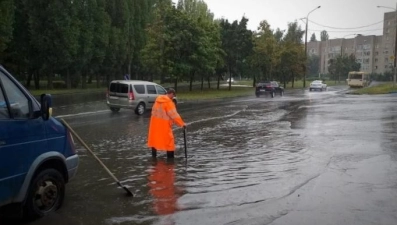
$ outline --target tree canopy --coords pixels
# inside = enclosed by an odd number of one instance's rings
[[[59,87],[59,79],[63,88],[85,87],[95,79],[98,86],[107,84],[114,79],[122,79],[126,73],[133,79],[172,81],[176,89],[179,82],[200,80],[203,84],[206,80],[210,86],[212,80],[217,80],[217,89],[221,81],[235,76],[258,79],[276,79],[286,83],[302,78],[305,62],[302,39],[304,32],[298,25],[296,21],[289,24],[287,31],[273,30],[265,20],[260,23],[257,31],[248,30],[248,18],[243,16],[240,20],[215,19],[204,0],[179,0],[176,5],[170,0],[92,0],[70,1],[54,0],[49,2],[42,0],[2,0],[0,4],[2,15],[0,22],[0,62],[29,88],[33,80],[36,89],[40,88],[40,80],[47,80],[47,88]]]
[[[328,32],[326,30],[322,30],[324,31],[321,31],[320,36],[320,40],[323,41],[327,41],[329,38]]]

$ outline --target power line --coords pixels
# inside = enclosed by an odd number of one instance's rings
[[[379,24],[384,22],[384,20],[371,24],[359,27],[345,28],[340,28],[328,26],[317,23],[313,21],[309,20],[309,22],[310,22],[317,25],[328,28],[335,29],[346,30],[353,29],[357,29],[364,28]]]
[[[352,30],[346,31],[328,31],[327,29],[327,33],[336,33],[351,32],[357,33],[364,32],[368,32],[375,31],[384,30],[382,29],[375,29],[371,30],[360,30],[350,31]],[[316,32],[321,32],[325,30],[313,30],[309,29],[309,31]]]

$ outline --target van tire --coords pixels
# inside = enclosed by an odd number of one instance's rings
[[[120,110],[120,108],[110,107],[110,110],[113,112],[119,112]]]
[[[58,170],[52,169],[45,169],[36,175],[31,182],[28,190],[27,197],[25,201],[23,206],[24,218],[28,220],[33,220],[44,216],[50,213],[55,211],[60,208],[63,202],[65,194],[65,180],[62,174]]]
[[[135,112],[137,115],[141,115],[145,112],[146,108],[145,110],[145,104],[141,102],[141,103],[138,104],[135,110]]]

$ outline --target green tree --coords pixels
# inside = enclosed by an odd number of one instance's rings
[[[302,38],[305,32],[305,31],[301,29],[302,28],[298,25],[297,21],[289,23],[288,22],[288,27],[287,32],[283,40],[285,42],[291,42],[297,44],[303,44]]]
[[[274,31],[274,36],[278,44],[279,43],[282,41],[284,35],[284,31],[283,31],[278,28],[277,28],[275,32]]]
[[[109,41],[106,47],[106,56],[103,62],[102,68],[102,72],[106,74],[106,83],[108,83],[113,79],[121,79],[126,71],[122,69],[127,60],[129,48],[128,47],[128,41],[130,37],[128,31],[129,27],[128,25],[129,19],[128,2],[124,0],[106,0],[106,5],[105,9],[109,16],[111,20],[109,32]]]
[[[309,68],[309,75],[312,76],[318,75],[320,70],[320,57],[316,55],[310,55],[308,61],[309,59],[308,70]]]
[[[271,30],[270,26],[266,20],[260,22],[260,24],[258,28],[258,32],[254,36],[254,42],[253,53],[250,59],[251,65],[258,68],[261,72],[262,77],[254,77],[254,83],[257,78],[265,80],[269,80],[272,79],[272,68],[274,68],[278,57],[277,54],[277,41],[275,35],[273,34],[273,30]]]
[[[281,65],[279,69],[282,75],[282,79],[285,87],[287,82],[292,82],[292,86],[294,86],[294,82],[296,79],[300,79],[304,76],[305,72],[306,64],[306,58],[304,52],[304,47],[302,41],[302,39],[304,32],[299,25],[298,27],[297,21],[288,24],[287,33],[284,38],[282,42]]]
[[[329,38],[329,36],[326,30],[322,30],[324,31],[321,31],[320,37],[321,41],[327,41]]]
[[[148,24],[153,12],[154,4],[157,2],[153,0],[126,0],[126,4],[128,5],[128,12],[126,24],[127,48],[127,56],[124,71],[125,69],[125,73],[129,74],[137,79],[143,71],[142,67],[140,51],[142,50],[145,44],[147,37],[145,30]]]
[[[103,72],[103,62],[106,56],[107,49],[109,40],[111,21],[109,14],[105,11],[106,4],[105,0],[96,0],[96,6],[93,12],[93,18],[94,24],[93,31],[95,35],[93,35],[91,52],[92,50],[92,56],[88,66],[89,72],[88,70],[89,76],[88,83],[90,83],[94,74],[96,76],[97,86],[98,88],[100,85],[100,73]]]
[[[226,55],[224,60],[228,73],[230,79],[234,74],[236,75],[243,72],[240,69],[245,67],[241,65],[249,64],[248,63],[247,59],[250,54],[251,55],[253,50],[252,31],[247,29],[247,25],[248,19],[243,16],[239,23],[237,20],[230,24],[228,20],[223,19],[220,21],[222,44],[222,48]],[[229,90],[231,90],[231,83],[229,83]]]
[[[167,69],[166,64],[165,66],[167,60],[165,54],[165,37],[166,39],[165,31],[166,29],[165,18],[168,14],[173,12],[171,9],[172,5],[170,0],[160,0],[153,5],[153,12],[149,20],[149,22],[145,30],[147,34],[146,42],[144,46],[141,50],[141,58],[142,64],[144,68],[144,72],[149,75],[148,79],[152,80],[156,77],[160,78],[160,82],[163,83],[164,81]]]
[[[78,50],[78,43],[79,31],[78,24],[73,17],[75,14],[76,6],[77,5],[70,1],[55,0],[50,2],[42,0],[28,0],[29,29],[31,36],[31,45],[37,50],[36,55],[37,58],[41,59],[41,70],[47,75],[48,81],[47,88],[52,89],[54,84],[52,82],[54,74],[63,71],[71,65]]]
[[[313,33],[310,39],[311,43],[313,41],[317,41],[315,33]]]
[[[203,89],[204,79],[207,79],[209,88],[210,88],[210,84],[211,76],[214,74],[216,67],[222,64],[222,55],[220,35],[220,29],[213,19],[213,14],[209,11],[206,3],[201,0],[179,0],[177,9],[186,13],[196,24],[199,32],[197,34],[198,42],[197,48],[193,50],[190,59],[191,68],[189,76],[190,82],[190,90],[192,90],[192,83],[197,73],[201,79],[201,89]],[[219,78],[218,80],[218,89],[219,87]]]
[[[337,82],[339,83],[341,79],[346,79],[349,71],[359,71],[361,66],[361,64],[356,62],[356,57],[352,54],[348,56],[349,55],[343,54],[345,55],[339,55],[335,58],[329,60],[328,63],[328,70],[331,75],[331,78],[335,80],[335,84]]]
[[[14,13],[14,1],[12,0],[1,0],[0,3],[0,14],[1,12],[0,21],[0,53],[1,53],[7,48],[7,44],[11,41],[13,33]]]

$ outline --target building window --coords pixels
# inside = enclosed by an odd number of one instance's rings
[[[378,62],[378,58],[374,58],[376,59],[373,61]]]

